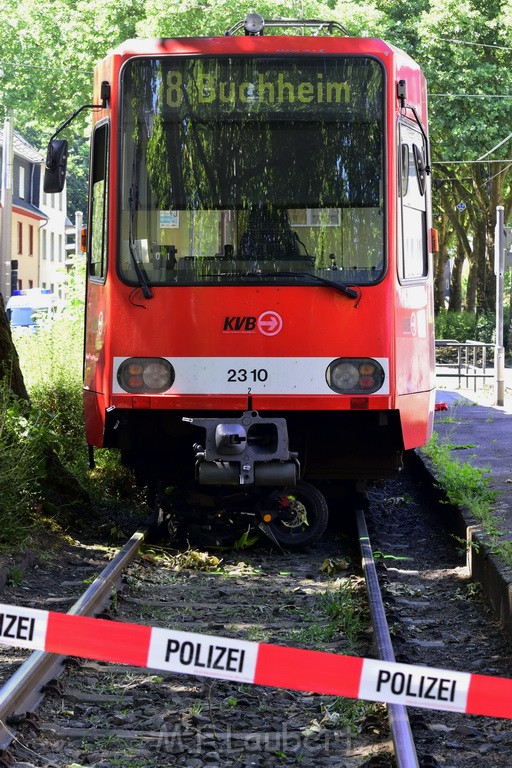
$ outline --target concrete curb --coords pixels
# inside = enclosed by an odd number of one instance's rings
[[[508,634],[512,636],[512,569],[491,551],[491,543],[488,537],[482,530],[478,522],[466,508],[454,506],[448,503],[447,507],[448,513],[445,520],[447,527],[454,536],[466,541],[466,560],[469,573],[471,578],[482,586],[482,590],[498,620]],[[442,489],[438,484],[438,479],[435,468],[429,459],[418,450],[413,452],[415,464],[418,469],[427,475],[429,481],[436,484],[440,498],[444,496]]]

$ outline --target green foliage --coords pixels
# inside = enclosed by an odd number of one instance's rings
[[[34,417],[27,402],[12,396],[4,380],[0,385],[0,546],[13,543],[22,544],[30,532],[35,514],[42,496],[42,480],[44,476],[44,447],[49,427],[48,422],[43,418]]]
[[[504,530],[500,524],[500,519],[495,510],[495,504],[499,494],[490,487],[489,478],[490,471],[475,467],[468,463],[455,461],[451,457],[451,451],[458,447],[440,441],[438,436],[435,432],[432,440],[422,451],[432,462],[436,469],[438,484],[442,489],[448,501],[454,505],[467,509],[476,519],[479,523],[482,531],[487,537],[491,550],[504,560],[508,565],[512,565],[512,543],[506,539],[508,532]],[[473,542],[471,546],[478,548],[478,543]]]
[[[37,333],[16,335],[14,339],[19,356],[24,378],[34,411],[40,412],[52,420],[59,433],[56,437],[60,458],[73,469],[72,463],[76,461],[78,445],[83,451],[83,443],[82,368],[83,328],[84,301],[81,297],[83,290],[83,279],[74,278],[69,282],[67,308],[55,319],[47,321]]]
[[[352,651],[355,652],[358,644],[360,635],[364,629],[364,615],[366,604],[356,586],[350,582],[340,582],[339,586],[336,591],[325,592],[320,598],[320,609],[329,619],[332,626],[346,637]]]
[[[256,4],[250,0],[222,0],[204,0],[199,4],[194,0],[176,0],[169,2],[162,0],[145,0],[145,15],[137,25],[138,35],[151,37],[168,36],[216,36],[221,35],[238,21],[242,21],[249,12],[256,11],[266,18],[312,18],[339,19],[339,13],[332,12],[331,4],[314,0],[287,1],[283,0],[262,0]],[[350,17],[346,23],[353,28]]]
[[[97,456],[97,466],[92,472],[89,468],[84,426],[82,390],[82,371],[84,304],[84,277],[83,269],[70,276],[67,293],[66,308],[58,318],[47,321],[37,333],[17,335],[14,339],[19,356],[22,370],[31,401],[33,418],[43,419],[45,424],[51,424],[51,435],[47,432],[46,439],[67,469],[71,472],[97,503],[130,498],[135,492],[132,479],[127,470],[121,466],[117,451],[100,451]]]
[[[435,337],[438,339],[450,339],[462,342],[469,340],[475,340],[490,343],[494,342],[495,318],[494,313],[455,312],[446,310],[441,310],[437,315],[435,319]]]
[[[144,13],[144,0],[116,0],[107,4],[96,0],[55,0],[49,1],[27,0],[21,4],[8,0],[0,0],[0,16],[4,22],[0,26],[0,120],[3,108],[13,110],[15,127],[38,149],[45,148],[49,138],[60,124],[66,120],[74,110],[91,101],[93,70],[95,63],[104,57],[109,49],[128,38],[136,36],[135,25]],[[68,127],[62,137],[68,138],[70,143],[69,170],[69,210],[86,210],[88,155],[88,140],[90,114],[86,111]]]
[[[493,507],[498,493],[489,487],[489,471],[474,467],[470,463],[456,461],[451,458],[451,451],[456,447],[446,443],[440,442],[437,434],[435,432],[433,437],[428,445],[422,450],[425,454],[435,465],[439,484],[445,493],[449,502],[457,506],[465,507],[481,522],[486,524],[488,533],[496,534],[496,522],[493,515]]]
[[[487,153],[505,139],[512,114],[510,51],[512,47],[512,12],[509,3],[498,0],[483,4],[478,0],[413,0],[405,5],[402,0],[263,0],[256,4],[250,0],[116,0],[106,4],[99,0],[24,0],[0,0],[0,15],[4,22],[0,27],[0,121],[3,107],[14,110],[14,126],[38,148],[43,150],[51,133],[78,107],[90,102],[93,67],[113,47],[130,37],[218,36],[254,9],[266,17],[329,18],[340,21],[354,35],[384,38],[413,56],[426,74],[429,92],[429,108],[432,145],[434,204],[444,260],[458,252],[469,260],[473,278],[467,305],[487,309],[493,305],[492,242],[496,204],[504,204],[507,223],[512,212],[512,168],[509,163],[511,142],[505,142],[487,157]],[[83,113],[63,133],[70,143],[68,186],[69,210],[86,210],[88,154],[89,113]],[[484,155],[486,162],[461,165],[459,161],[474,161]],[[462,213],[456,206],[462,201],[467,208]],[[502,165],[486,163],[501,159]]]
[[[425,69],[432,93],[451,94],[443,98],[437,97],[431,100],[435,142],[439,159],[476,159],[506,136],[501,126],[510,119],[510,106],[507,99],[493,98],[466,98],[468,94],[501,95],[509,93],[512,82],[512,74],[509,66],[511,30],[505,2],[482,3],[478,0],[433,0],[418,19],[419,27],[423,30],[418,51],[420,62]],[[500,153],[493,154],[493,158],[509,158],[509,147],[503,147]],[[466,167],[463,176],[469,175]]]

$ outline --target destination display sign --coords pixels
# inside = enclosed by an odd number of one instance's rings
[[[135,92],[144,82],[150,90],[148,98],[167,119],[182,119],[193,115],[195,119],[224,119],[229,116],[282,114],[288,116],[296,112],[303,119],[314,119],[327,114],[350,116],[357,119],[374,120],[382,117],[383,87],[383,70],[379,62],[369,57],[344,57],[289,58],[275,57],[266,59],[246,57],[182,59],[173,57],[156,60],[137,59],[129,63],[125,71],[126,92]]]

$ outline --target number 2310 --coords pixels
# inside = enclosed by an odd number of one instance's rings
[[[249,370],[243,368],[239,369],[229,369],[227,381],[230,382],[266,382],[268,379],[268,371],[265,369],[255,369]]]

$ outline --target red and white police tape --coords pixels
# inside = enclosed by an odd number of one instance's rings
[[[153,627],[0,604],[0,644],[161,670],[277,687],[426,708],[512,719],[512,680],[501,678],[287,647]]]

